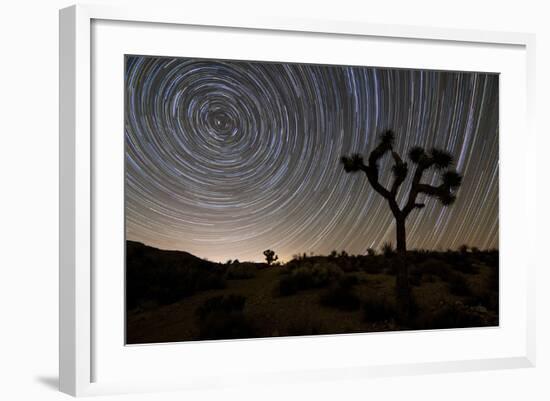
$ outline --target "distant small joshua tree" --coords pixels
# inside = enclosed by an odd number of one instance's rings
[[[402,310],[407,316],[410,304],[410,292],[408,280],[408,267],[406,261],[406,219],[413,210],[424,208],[425,204],[417,200],[419,195],[424,195],[438,199],[443,206],[448,206],[454,203],[456,196],[456,191],[462,183],[462,176],[455,171],[450,169],[453,163],[453,156],[446,151],[433,148],[427,151],[421,147],[417,146],[411,148],[408,153],[409,160],[416,166],[406,201],[403,207],[400,207],[397,199],[398,191],[408,176],[409,166],[394,149],[395,134],[390,129],[381,134],[379,144],[370,152],[366,165],[361,154],[354,154],[350,156],[342,156],[341,161],[345,171],[349,173],[363,172],[374,190],[380,194],[387,202],[396,222],[396,249],[400,260],[397,277],[397,293],[400,300]],[[392,154],[393,162],[392,170],[393,176],[393,181],[389,190],[379,182],[379,160],[388,153]],[[435,186],[421,182],[424,173],[430,169],[434,169],[440,173],[440,184]]]
[[[274,262],[278,260],[278,257],[273,250],[267,249],[269,250],[266,250],[262,253],[265,255],[266,261],[269,267],[273,262]]]

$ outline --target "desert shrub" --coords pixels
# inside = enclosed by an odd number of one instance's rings
[[[372,248],[368,248],[367,251],[367,255],[370,256],[375,256],[376,254],[376,250]]]
[[[453,265],[453,268],[458,271],[465,274],[478,274],[479,272],[479,266],[474,264],[467,260],[463,261],[461,261]]]
[[[451,275],[448,284],[449,290],[453,295],[460,296],[468,296],[472,294],[472,291],[467,281],[462,274],[456,273]]]
[[[293,336],[306,335],[317,335],[326,333],[327,331],[321,322],[308,318],[292,319],[288,324],[285,335]]]
[[[499,288],[499,267],[497,266],[491,266],[491,269],[489,275],[487,279],[487,288],[492,291],[498,292]]]
[[[390,257],[394,255],[395,253],[395,251],[391,242],[388,242],[384,243],[381,249],[382,254],[386,257]]]
[[[498,310],[499,302],[499,297],[497,292],[485,290],[477,294],[470,296],[466,301],[466,305],[473,307],[483,306],[489,310],[496,311]]]
[[[420,286],[422,282],[422,278],[423,276],[422,271],[415,266],[416,265],[412,265],[410,266],[409,267],[409,283],[414,286]]]
[[[321,305],[347,311],[352,311],[360,308],[360,300],[353,290],[353,281],[345,280],[340,280],[329,288],[325,293],[321,295],[320,301]]]
[[[246,297],[240,295],[230,294],[232,295],[218,296],[207,299],[202,305],[197,308],[196,315],[198,319],[199,331],[199,339],[204,340],[241,338],[252,337],[255,331],[243,312],[246,300]]]
[[[451,268],[448,264],[442,261],[436,259],[432,257],[417,265],[418,270],[420,271],[422,275],[430,274],[436,276],[445,281],[448,281],[454,273]]]
[[[396,309],[395,305],[384,298],[380,297],[370,296],[363,304],[363,310],[364,320],[370,322],[377,322],[389,320],[396,318]]]
[[[479,258],[482,259],[485,264],[491,267],[495,267],[498,268],[499,262],[499,251],[497,250],[486,250],[488,251],[480,252],[478,255]]]
[[[346,257],[341,257],[337,259],[337,263],[341,270],[346,273],[355,272],[361,269],[361,264],[359,260],[354,256],[348,256]]]
[[[422,277],[422,281],[428,283],[432,283],[436,281],[436,277],[432,274],[423,274]]]
[[[205,318],[209,314],[216,312],[221,312],[225,313],[232,312],[241,312],[243,309],[246,301],[246,297],[240,295],[232,294],[227,295],[221,295],[209,298],[205,300],[203,304],[197,308],[196,315],[201,319]]]
[[[454,328],[475,327],[484,325],[483,318],[478,314],[472,311],[468,308],[460,304],[449,304],[451,305],[446,305],[425,319],[422,323],[422,328],[431,329]]]
[[[351,287],[356,285],[359,284],[360,280],[358,276],[354,274],[347,274],[340,277],[338,283],[341,285],[345,287]]]
[[[385,264],[382,256],[374,256],[370,257],[363,257],[360,262],[360,269],[368,273],[373,274],[378,274],[382,273],[387,266],[387,262]]]
[[[287,296],[292,295],[298,292],[298,286],[294,278],[290,275],[286,275],[280,278],[278,288],[279,286],[279,294],[283,296]]]
[[[257,271],[256,265],[253,263],[241,263],[239,264],[235,264],[227,268],[226,274],[226,278],[230,280],[237,280],[255,278]]]
[[[343,274],[342,270],[336,265],[332,263],[316,263],[312,265],[308,263],[296,268],[290,269],[289,273],[285,275],[282,275],[279,281],[279,291],[281,295],[292,295],[299,291],[314,288],[318,288],[323,287],[334,281],[339,279]]]
[[[196,278],[195,291],[201,291],[213,289],[222,289],[226,287],[226,283],[224,277],[221,273],[208,273],[204,274],[198,274],[198,277]]]
[[[242,312],[236,312],[222,313],[219,312],[210,314],[199,322],[199,340],[206,340],[227,339],[248,338],[256,336],[254,327]]]

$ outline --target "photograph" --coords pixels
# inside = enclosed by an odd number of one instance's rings
[[[392,68],[387,66],[340,65],[192,58],[125,54],[124,70],[124,137],[125,333],[127,345],[195,341],[493,327],[499,327],[499,74],[494,72]]]

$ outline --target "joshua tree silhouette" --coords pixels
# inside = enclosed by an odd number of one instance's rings
[[[273,250],[267,249],[269,250],[265,250],[263,253],[266,259],[268,266],[272,264],[274,262],[278,260],[278,257]]]
[[[419,194],[437,198],[443,206],[452,205],[456,198],[456,191],[462,183],[462,176],[455,171],[450,169],[453,163],[453,156],[446,151],[433,148],[427,151],[421,147],[416,146],[411,148],[408,153],[409,160],[416,166],[406,202],[402,207],[398,204],[397,195],[400,187],[406,179],[409,171],[408,165],[393,148],[395,135],[391,129],[383,132],[376,148],[372,150],[368,158],[368,164],[364,163],[363,158],[359,153],[340,158],[346,173],[364,172],[373,189],[377,192],[387,201],[396,223],[396,250],[400,261],[397,276],[396,288],[402,314],[408,317],[410,308],[410,292],[408,278],[408,268],[406,258],[406,219],[413,210],[425,207],[424,203],[417,201]],[[379,181],[379,169],[378,162],[387,152],[391,153],[394,163],[392,167],[393,180],[390,190],[386,189]],[[423,174],[432,167],[440,173],[441,183],[437,187],[421,182]]]

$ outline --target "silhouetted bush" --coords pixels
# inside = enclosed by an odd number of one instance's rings
[[[255,336],[255,330],[243,312],[246,300],[245,296],[231,294],[233,295],[218,296],[208,299],[195,311],[199,322],[199,339],[204,340],[244,338]]]
[[[320,298],[321,305],[347,311],[351,311],[359,309],[361,302],[359,298],[355,293],[353,289],[354,285],[357,284],[357,277],[349,276],[339,280],[339,281],[333,284]]]
[[[413,286],[420,286],[422,282],[422,279],[423,275],[422,271],[412,264],[410,267],[409,265],[409,284]]]
[[[347,274],[345,275],[340,277],[339,281],[339,284],[345,287],[351,287],[356,285],[359,284],[360,280],[358,276],[354,274]]]
[[[367,257],[362,257],[359,262],[360,264],[360,269],[370,274],[379,274],[383,272],[388,266],[388,261],[382,256],[369,256]]]
[[[488,290],[484,290],[478,294],[473,295],[469,297],[466,301],[466,305],[473,307],[483,306],[489,310],[498,311],[499,302],[499,298],[498,293],[493,291]]]
[[[459,273],[451,274],[448,284],[451,294],[459,296],[468,296],[472,294],[471,289],[467,281],[464,276]]]
[[[491,267],[497,267],[498,269],[499,263],[499,251],[497,250],[491,249],[493,250],[489,250],[481,252],[476,256],[481,260],[487,265]]]
[[[317,335],[327,333],[327,329],[318,321],[314,320],[310,317],[311,318],[306,318],[291,320],[286,328],[286,332],[285,335],[293,336],[306,335]]]
[[[487,286],[489,290],[497,292],[499,291],[499,267],[497,266],[491,266],[489,275],[487,279]]]
[[[256,264],[252,263],[242,263],[238,264],[234,264],[227,268],[226,275],[226,279],[233,280],[250,279],[255,277],[257,273],[257,269]]]
[[[417,265],[417,268],[422,275],[429,274],[437,276],[444,281],[448,281],[454,273],[451,268],[448,264],[432,257]]]
[[[395,305],[384,298],[380,298],[372,296],[364,301],[363,306],[363,310],[364,320],[370,322],[377,322],[389,320],[396,318],[396,309]]]
[[[342,270],[336,265],[332,263],[317,263],[313,265],[304,262],[300,267],[296,267],[289,270],[287,274],[280,277],[279,284],[279,294],[285,296],[294,294],[299,291],[314,288],[318,288],[323,287],[340,278],[343,274]]]
[[[298,286],[296,282],[293,277],[287,275],[287,276],[282,277],[279,281],[279,294],[283,296],[287,296],[292,295],[298,292]]]
[[[429,274],[423,274],[422,277],[422,281],[428,283],[432,283],[436,281],[436,277],[432,274],[428,273]]]
[[[460,304],[456,304],[445,305],[437,310],[430,316],[426,318],[421,323],[419,328],[424,329],[462,328],[467,327],[476,327],[484,325],[484,320],[479,314]]]
[[[209,315],[199,323],[199,340],[233,339],[256,337],[256,332],[253,326],[243,313],[236,312],[222,313],[217,312]]]
[[[468,261],[462,261],[464,262],[459,262],[453,265],[453,268],[458,271],[465,274],[478,274],[479,272],[479,266],[473,264]]]
[[[381,250],[382,254],[386,257],[390,257],[394,255],[395,253],[395,251],[391,243],[392,242],[387,242],[385,243],[384,243]]]

